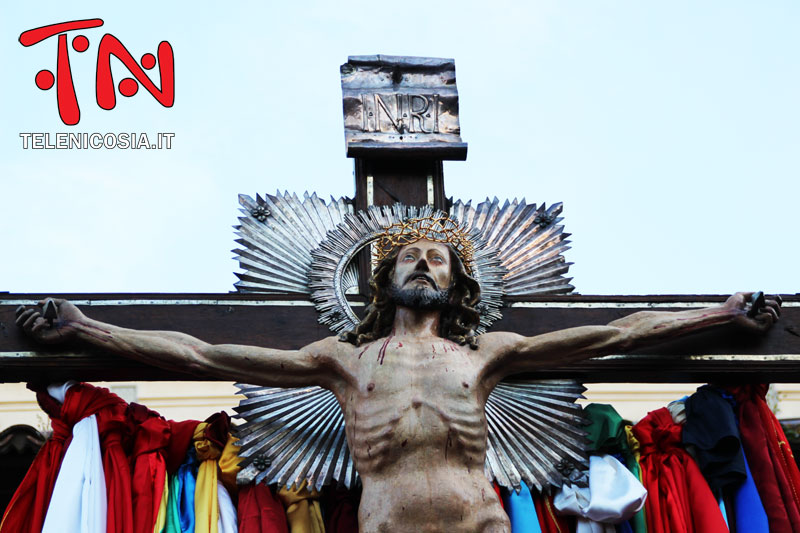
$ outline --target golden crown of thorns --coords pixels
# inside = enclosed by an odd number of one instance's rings
[[[388,227],[376,242],[373,251],[376,260],[380,261],[385,258],[396,248],[415,243],[421,240],[426,240],[450,245],[459,256],[467,272],[471,274],[473,269],[474,244],[464,230],[460,228],[456,222],[445,216],[437,216],[431,215],[423,218],[411,218],[401,222],[395,223]]]

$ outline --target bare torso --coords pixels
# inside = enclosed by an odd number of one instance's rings
[[[336,392],[345,415],[348,443],[363,484],[359,520],[362,531],[501,532],[510,531],[508,520],[484,471],[487,432],[484,405],[489,392],[482,384],[483,366],[479,352],[438,337],[390,336],[363,346],[344,350],[341,362],[349,382]]]

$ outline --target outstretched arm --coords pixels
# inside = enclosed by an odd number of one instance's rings
[[[571,362],[599,356],[624,353],[640,347],[651,345],[715,326],[733,323],[743,328],[757,332],[766,332],[779,317],[780,307],[778,301],[769,299],[754,316],[748,316],[749,302],[754,293],[736,293],[721,306],[677,312],[642,311],[612,322],[605,326],[584,326],[557,331],[531,337],[502,332],[485,335],[481,342],[481,350],[487,349],[489,354],[488,375],[498,380],[507,375],[567,364]]]
[[[335,338],[324,339],[298,350],[281,350],[239,345],[212,345],[186,334],[167,331],[146,331],[123,328],[97,321],[86,316],[74,305],[64,300],[54,300],[58,316],[51,325],[39,309],[22,307],[17,310],[17,324],[31,337],[42,343],[53,344],[75,341],[100,348],[159,367],[191,373],[201,376],[211,376],[249,383],[285,387],[315,385],[331,388],[336,384],[340,374],[335,356],[340,345]]]

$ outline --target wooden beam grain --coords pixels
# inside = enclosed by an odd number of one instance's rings
[[[631,354],[594,359],[537,373],[537,378],[570,377],[586,382],[664,382],[747,381],[800,382],[800,296],[786,295],[781,321],[766,335],[761,338],[723,327]],[[70,294],[53,296],[65,297],[77,303],[86,314],[99,320],[130,328],[181,331],[213,343],[237,343],[288,349],[297,348],[331,334],[317,322],[316,311],[303,296],[265,296],[230,294]],[[206,380],[215,378],[209,375],[192,375],[164,370],[79,346],[69,346],[56,349],[39,346],[23,336],[14,323],[15,308],[22,303],[30,304],[50,295],[34,294],[0,294],[0,382],[79,380]],[[645,296],[576,296],[516,299],[503,312],[504,318],[495,324],[493,330],[512,330],[524,335],[534,335],[568,327],[606,323],[640,310],[676,310],[721,303],[726,297],[717,295]],[[356,300],[357,309],[363,309],[363,301]]]

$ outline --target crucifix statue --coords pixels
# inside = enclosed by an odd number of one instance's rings
[[[721,307],[680,312],[639,312],[604,326],[578,327],[527,338],[510,332],[491,332],[475,337],[479,321],[480,288],[451,242],[415,236],[433,220],[406,221],[415,237],[399,234],[409,244],[392,246],[378,265],[371,282],[375,292],[368,313],[358,327],[340,337],[328,337],[296,351],[237,345],[211,345],[182,333],[132,330],[94,321],[65,300],[56,301],[58,318],[51,326],[36,308],[20,308],[18,322],[33,338],[46,343],[75,340],[159,366],[193,369],[252,384],[284,387],[321,386],[334,394],[344,414],[347,442],[363,485],[359,516],[360,531],[427,531],[508,532],[509,523],[484,472],[487,441],[486,400],[496,385],[510,375],[580,359],[624,352],[640,345],[654,343],[705,328],[732,322],[757,331],[765,331],[779,316],[778,302],[768,299],[753,317],[748,314],[749,293],[736,293]]]
[[[524,384],[504,381],[511,376],[603,355],[617,354],[728,323],[762,334],[779,318],[781,302],[751,293],[736,293],[720,306],[676,312],[641,311],[603,325],[575,327],[529,337],[510,332],[484,332],[498,316],[503,294],[559,285],[562,238],[554,225],[558,211],[517,203],[472,207],[457,201],[447,212],[431,206],[394,205],[349,212],[342,201],[326,204],[314,196],[303,201],[281,195],[242,201],[246,215],[239,229],[245,249],[238,253],[250,272],[242,277],[244,288],[272,287],[275,292],[305,285],[324,322],[338,333],[293,351],[231,344],[213,345],[180,332],[131,330],[91,319],[66,300],[49,300],[17,310],[17,323],[29,336],[43,343],[80,343],[158,366],[247,383],[253,415],[242,434],[243,456],[256,481],[297,482],[305,478],[317,487],[331,479],[352,479],[356,470],[362,487],[359,522],[361,532],[396,531],[509,532],[509,522],[496,497],[490,479],[515,471],[504,484],[570,479],[570,470],[557,460],[578,464],[581,458],[550,437],[549,447],[531,448],[523,441],[552,431],[538,423],[546,419],[525,410],[531,402]],[[457,158],[465,154],[465,145],[446,146],[454,108],[448,92],[398,91],[406,74],[412,79],[442,65],[423,61],[404,63],[412,74],[397,73],[396,58],[352,61],[342,69],[347,127],[349,113],[362,138],[348,139],[350,150],[357,155],[381,148],[381,120],[390,125],[389,140],[396,150],[447,150]],[[352,293],[366,267],[371,294],[362,318],[355,317]],[[392,98],[367,89],[357,66],[367,65],[397,94]],[[285,434],[278,411],[310,412],[296,428],[302,439]],[[561,411],[559,384],[544,384],[543,400]],[[502,387],[508,404],[519,411],[516,421],[490,400]],[[552,419],[568,441],[581,435],[557,418]],[[263,462],[269,448],[285,454],[279,463]],[[325,401],[339,407],[344,429],[338,426]],[[306,388],[304,394],[280,392],[272,387]],[[260,396],[269,396],[277,407],[267,410]]]

